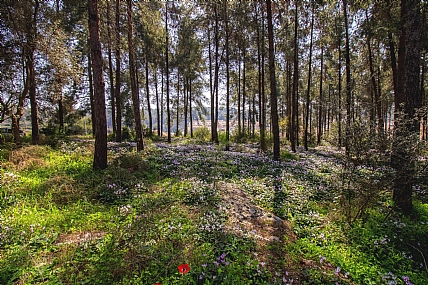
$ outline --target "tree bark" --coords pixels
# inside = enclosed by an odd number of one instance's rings
[[[171,119],[170,104],[169,83],[169,49],[168,47],[169,43],[168,18],[168,2],[166,2],[165,5],[165,21],[166,41],[165,48],[166,68],[166,89],[167,119],[167,130],[168,134],[167,137],[168,143],[171,143]]]
[[[145,77],[146,89],[147,107],[149,119],[149,136],[152,136],[153,124],[152,117],[152,113],[150,99],[150,93],[149,82],[149,69],[148,54],[148,50],[146,47],[145,68]]]
[[[38,104],[36,96],[36,81],[34,61],[34,56],[36,43],[37,25],[37,17],[39,9],[39,0],[34,0],[34,10],[32,9],[33,5],[30,9],[31,13],[28,18],[31,19],[26,22],[26,38],[27,42],[26,55],[26,62],[28,70],[29,86],[29,95],[31,111],[32,137],[32,143],[36,145],[39,141],[39,133],[38,110]]]
[[[296,152],[296,146],[298,138],[297,139],[298,133],[298,76],[298,10],[297,1],[295,1],[295,7],[294,30],[294,60],[293,83],[293,88],[291,104],[292,104],[291,124],[290,135],[291,148],[293,152]]]
[[[115,24],[116,40],[115,49],[116,71],[115,93],[116,109],[116,142],[122,142],[122,106],[120,89],[121,85],[121,78],[120,74],[121,70],[121,65],[120,60],[121,62],[120,47],[120,0],[116,0]]]
[[[393,199],[396,207],[401,210],[404,214],[411,214],[413,210],[412,199],[412,185],[414,184],[415,158],[411,151],[412,146],[415,142],[408,138],[413,136],[419,140],[419,120],[416,119],[416,109],[420,107],[421,100],[420,95],[420,14],[419,6],[420,5],[420,0],[401,0],[401,30],[403,37],[400,37],[400,46],[403,46],[401,42],[404,39],[404,49],[399,55],[399,64],[398,68],[404,75],[402,87],[398,86],[402,94],[396,94],[399,105],[395,106],[404,113],[404,120],[396,121],[395,138],[395,144],[393,147],[392,165],[396,170],[396,176],[394,180]],[[396,117],[401,117],[398,113]],[[403,57],[400,61],[400,55]]]
[[[230,136],[230,70],[229,63],[230,65],[229,50],[229,31],[228,10],[228,1],[226,0],[224,2],[225,23],[226,35],[226,41],[225,45],[226,53],[226,150],[227,152],[230,148],[229,144]]]
[[[315,7],[314,3],[312,9],[311,24],[310,41],[309,56],[308,77],[308,82],[306,96],[306,111],[305,128],[304,143],[304,147],[307,152],[308,149],[308,138],[309,134],[308,133],[309,119],[310,99],[311,75],[312,77],[312,54],[313,42],[313,38],[314,18]]]
[[[274,145],[273,154],[273,159],[278,162],[280,158],[280,148],[279,125],[278,121],[277,98],[276,81],[275,68],[274,47],[274,43],[273,39],[274,39],[273,31],[272,16],[271,1],[267,0],[267,14],[268,28],[269,50],[269,65],[270,77],[271,99],[271,111],[272,129]]]
[[[347,8],[348,8],[347,0],[343,0],[343,9],[345,29],[345,63],[346,81],[346,124],[345,147],[347,154],[349,151],[350,132],[352,115],[351,114],[352,97],[351,88],[351,77],[350,54],[349,39],[348,16]]]
[[[109,76],[110,92],[111,112],[111,116],[113,133],[116,134],[116,109],[115,96],[114,81],[114,77],[112,57],[112,47],[111,26],[111,25],[110,3],[107,3],[107,21],[108,43],[108,58]]]
[[[323,128],[322,130],[323,124],[323,106],[324,102],[323,93],[323,74],[324,66],[323,68],[324,62],[324,58],[323,47],[321,50],[321,55],[320,74],[320,80],[319,85],[320,83],[319,92],[319,97],[318,116],[318,124],[317,141],[317,145],[320,145],[323,132]]]
[[[98,10],[98,0],[88,0],[89,23],[90,41],[94,87],[94,109],[91,111],[94,113],[95,125],[95,146],[93,168],[96,169],[103,169],[107,168],[107,131],[106,116],[105,93],[104,88],[103,65],[100,38],[100,22]]]
[[[140,106],[140,102],[137,85],[136,79],[136,75],[134,55],[133,25],[132,14],[132,0],[127,0],[127,9],[128,19],[127,23],[128,25],[128,41],[129,63],[129,71],[130,75],[131,91],[133,107],[135,126],[136,139],[137,147],[137,151],[142,151],[144,148],[143,140],[141,119]]]

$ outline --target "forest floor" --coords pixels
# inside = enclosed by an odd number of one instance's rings
[[[385,165],[350,165],[337,149],[324,146],[290,153],[284,145],[280,162],[272,161],[270,153],[260,152],[256,143],[232,144],[228,152],[223,146],[181,138],[170,144],[163,142],[147,142],[144,152],[136,153],[132,143],[109,143],[109,167],[101,172],[92,170],[93,141],[75,140],[60,141],[53,146],[25,146],[18,148],[8,145],[1,148],[0,231],[0,284],[263,284],[428,284],[428,209],[426,185],[422,182],[415,187],[415,214],[406,218],[393,211],[391,204],[391,170]]]

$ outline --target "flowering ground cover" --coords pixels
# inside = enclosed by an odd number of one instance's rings
[[[415,187],[415,216],[404,218],[392,210],[390,193],[391,171],[386,165],[349,164],[338,150],[328,148],[318,148],[308,151],[298,150],[296,154],[283,151],[280,162],[272,161],[271,155],[259,152],[254,145],[231,145],[230,151],[224,151],[224,146],[179,139],[171,145],[163,142],[146,144],[145,152],[136,153],[132,144],[109,144],[109,168],[104,171],[92,171],[91,143],[83,141],[62,142],[58,147],[28,146],[18,149],[1,150],[0,231],[0,284],[428,284],[428,207],[424,182]]]

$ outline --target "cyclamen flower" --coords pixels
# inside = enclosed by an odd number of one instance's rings
[[[180,265],[179,264],[178,269],[179,273],[185,275],[183,274],[187,274],[190,270],[190,266],[187,264],[184,263]]]

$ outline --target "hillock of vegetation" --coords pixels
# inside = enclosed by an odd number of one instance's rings
[[[298,148],[297,153],[289,153],[284,146],[280,161],[272,161],[272,155],[261,152],[252,144],[230,144],[230,151],[224,151],[224,146],[182,139],[169,144],[162,142],[147,142],[144,152],[136,152],[132,143],[108,143],[109,167],[105,170],[92,170],[93,142],[82,140],[64,140],[55,147],[41,146],[4,147],[1,151],[0,229],[0,284],[260,284],[428,284],[428,209],[426,187],[422,180],[414,190],[414,214],[408,217],[401,216],[392,206],[391,177],[393,170],[379,159],[374,163],[375,154],[364,160],[349,159],[336,149],[320,147],[307,151]]]

